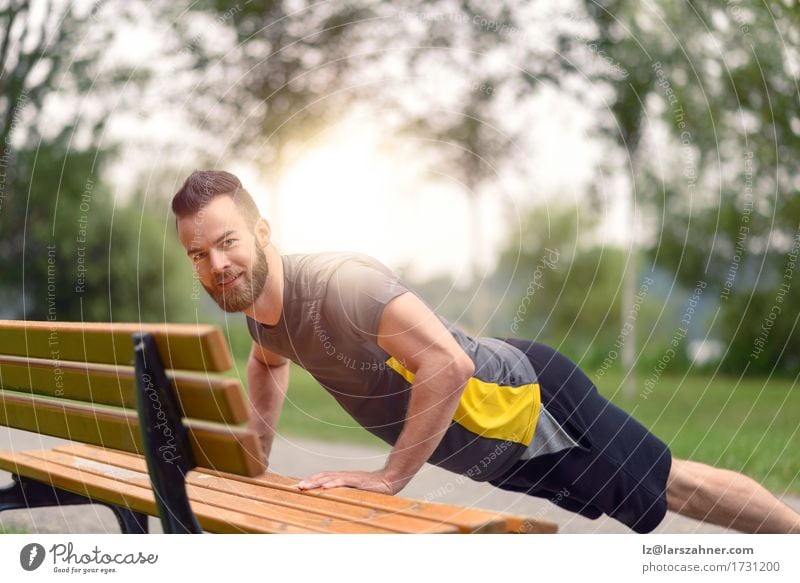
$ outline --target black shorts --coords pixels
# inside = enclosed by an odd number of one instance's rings
[[[671,466],[671,455],[668,447],[628,414],[601,396],[593,384],[577,365],[550,347],[525,340],[504,339],[527,355],[538,376],[543,404],[551,415],[579,443],[576,447],[518,462],[501,477],[490,481],[496,487],[548,499],[564,509],[595,519],[605,513],[640,533],[650,532],[662,521],[667,511],[666,484]]]

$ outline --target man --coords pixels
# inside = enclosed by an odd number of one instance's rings
[[[201,284],[224,311],[244,313],[254,343],[248,363],[249,392],[254,411],[250,425],[260,434],[267,459],[288,385],[290,360],[309,371],[361,425],[393,446],[384,468],[370,472],[320,472],[297,484],[300,489],[347,487],[397,494],[427,462],[507,490],[548,498],[562,507],[594,519],[605,512],[638,532],[649,532],[661,522],[667,509],[746,532],[800,532],[800,516],[747,476],[694,462],[672,458],[667,446],[620,409],[605,400],[575,364],[545,345],[514,339],[472,338],[436,315],[382,264],[364,255],[333,253],[280,256],[270,240],[270,227],[237,177],[225,172],[207,171],[191,174],[172,200],[178,232]]]

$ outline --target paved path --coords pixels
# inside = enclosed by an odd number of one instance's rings
[[[592,520],[564,511],[544,499],[502,491],[489,485],[475,482],[427,464],[401,494],[406,497],[451,503],[538,517],[556,522],[561,533],[631,533],[627,527],[607,517]],[[388,449],[338,444],[291,438],[278,438],[275,443],[270,470],[286,475],[304,477],[321,470],[352,469],[377,469],[383,465]],[[0,527],[7,529],[22,529],[27,532],[56,533],[115,533],[120,531],[109,509],[93,505],[87,506],[8,511],[0,514]],[[52,446],[64,441],[0,427],[0,450],[25,450]],[[730,531],[669,513],[655,533],[725,533]],[[786,503],[800,511],[800,497],[783,497]],[[161,532],[157,520],[150,519],[151,532]],[[8,482],[8,474],[0,472],[0,481]]]

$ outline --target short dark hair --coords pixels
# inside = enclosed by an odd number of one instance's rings
[[[172,210],[176,217],[176,224],[178,219],[194,215],[211,202],[217,196],[230,196],[245,219],[250,228],[254,229],[257,221],[260,217],[260,213],[251,195],[242,185],[241,181],[234,175],[228,172],[207,170],[203,171],[195,170],[185,181],[172,200]]]

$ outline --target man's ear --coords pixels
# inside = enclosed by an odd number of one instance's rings
[[[254,233],[259,247],[264,248],[270,244],[271,230],[269,223],[263,217],[259,217],[254,228]]]

